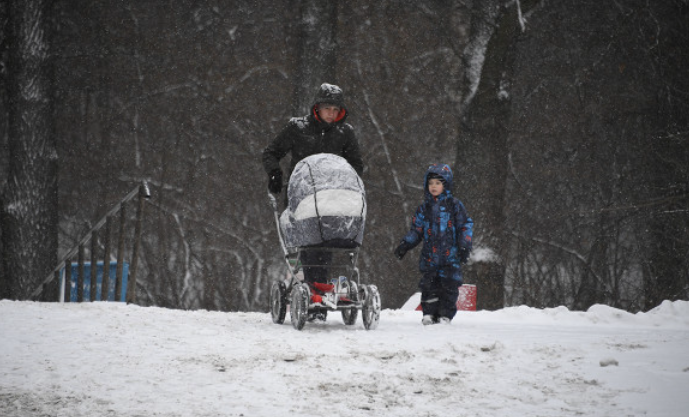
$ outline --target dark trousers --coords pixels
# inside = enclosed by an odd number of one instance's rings
[[[329,277],[329,268],[332,263],[333,257],[333,253],[326,250],[311,249],[320,247],[327,248],[353,248],[359,245],[353,240],[334,239],[323,243],[319,245],[306,248],[300,253],[300,259],[303,266],[304,280],[308,283],[318,282],[323,283],[327,283],[332,278],[336,277]]]
[[[456,303],[458,298],[461,282],[453,278],[451,273],[447,278],[437,271],[424,273],[419,283],[419,287],[421,291],[421,303],[423,314],[433,316],[434,318],[445,317],[453,319],[457,311]]]
[[[332,254],[326,251],[310,251],[306,252],[302,252],[301,258],[303,266],[304,278],[306,282],[311,283],[317,282],[324,283],[328,282],[328,267],[332,261]],[[305,266],[307,265],[319,265],[317,266]]]

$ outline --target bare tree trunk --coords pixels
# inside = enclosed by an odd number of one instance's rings
[[[659,194],[657,200],[664,201],[662,205],[654,210],[648,216],[645,261],[647,272],[644,278],[644,309],[649,310],[657,306],[665,300],[685,300],[689,295],[689,218],[688,208],[689,194],[688,170],[686,166],[687,157],[689,157],[689,122],[683,120],[683,126],[675,129],[682,132],[674,138],[665,137],[658,140],[659,144],[651,144],[650,156],[654,169],[652,182]]]
[[[658,31],[654,38],[640,37],[638,43],[648,42],[649,46],[642,49],[653,70],[648,77],[655,90],[657,108],[650,113],[653,117],[649,124],[652,130],[646,139],[641,170],[642,180],[648,187],[646,197],[651,203],[643,212],[642,240],[644,249],[641,255],[644,265],[644,310],[653,309],[665,300],[686,300],[689,296],[689,170],[687,163],[689,156],[689,83],[686,76],[686,69],[689,64],[689,56],[686,52],[686,46],[689,41],[689,6],[684,2],[650,2],[639,16],[651,21],[650,29]]]
[[[2,210],[2,193],[6,185],[8,173],[7,166],[8,161],[7,148],[7,124],[8,104],[6,90],[7,82],[6,77],[0,75],[0,254],[4,253],[3,247],[1,214]],[[0,27],[7,30],[0,30],[0,67],[6,67],[7,58],[7,41],[8,31],[7,3],[0,0]],[[4,264],[0,255],[0,298],[4,298],[9,292],[9,285],[4,268]]]
[[[514,7],[498,11],[496,2],[476,2],[472,14],[471,40],[464,57],[466,71],[461,109],[462,123],[457,156],[459,181],[467,207],[476,224],[475,231],[476,240],[474,245],[489,248],[499,256],[495,259],[466,268],[467,281],[477,284],[480,299],[477,305],[478,309],[498,309],[504,306],[505,265],[504,257],[509,231],[505,231],[505,197],[508,165],[507,126],[510,115],[510,97],[500,93],[510,81],[513,70],[514,46],[519,32],[517,14]],[[485,55],[485,61],[477,63]]]
[[[338,14],[338,2],[331,1],[301,0],[300,5],[299,57],[297,74],[295,80],[295,86],[293,103],[296,116],[308,112],[308,108],[312,102],[314,93],[319,85],[324,82],[337,83],[336,72],[337,59],[336,30]]]
[[[8,282],[7,293],[0,296],[15,299],[25,299],[47,275],[56,263],[57,239],[57,156],[52,122],[46,22],[47,0],[10,0],[7,7],[9,32],[8,93],[8,127],[9,167],[8,180],[3,195],[1,216],[3,248],[3,262]]]

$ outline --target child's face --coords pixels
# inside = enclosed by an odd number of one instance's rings
[[[329,124],[335,122],[339,114],[341,109],[337,106],[332,104],[320,104],[317,111],[320,119]]]
[[[438,197],[444,190],[443,184],[441,180],[437,179],[430,179],[428,183],[428,186],[430,194],[434,197]]]

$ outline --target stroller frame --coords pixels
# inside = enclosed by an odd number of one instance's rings
[[[276,197],[269,192],[268,195],[273,211],[281,248],[288,272],[288,277],[273,282],[270,293],[271,314],[274,324],[283,324],[289,306],[291,322],[295,329],[302,330],[309,317],[316,314],[326,316],[328,311],[340,311],[345,325],[354,325],[357,319],[358,311],[362,311],[362,320],[366,330],[374,330],[379,323],[381,304],[379,291],[375,285],[361,285],[359,269],[356,265],[360,247],[346,248],[324,247],[287,247],[280,225],[280,216]],[[333,291],[323,295],[323,301],[317,303],[311,302],[311,287],[299,277],[299,273],[305,267],[324,267],[346,271],[340,277],[332,280],[334,287]],[[339,260],[347,260],[327,265],[302,264],[303,254],[316,251],[329,253],[333,257]]]

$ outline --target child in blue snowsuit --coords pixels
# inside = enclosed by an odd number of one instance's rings
[[[424,201],[417,209],[412,219],[411,228],[394,252],[397,258],[401,260],[408,250],[413,248],[423,241],[423,245],[419,262],[419,268],[422,274],[419,284],[423,314],[422,324],[426,325],[437,323],[450,323],[457,311],[456,304],[458,296],[458,289],[462,284],[462,275],[461,266],[467,262],[472,248],[472,235],[473,221],[468,215],[463,204],[451,194],[453,175],[449,166],[445,164],[433,164],[428,169],[424,179]]]

